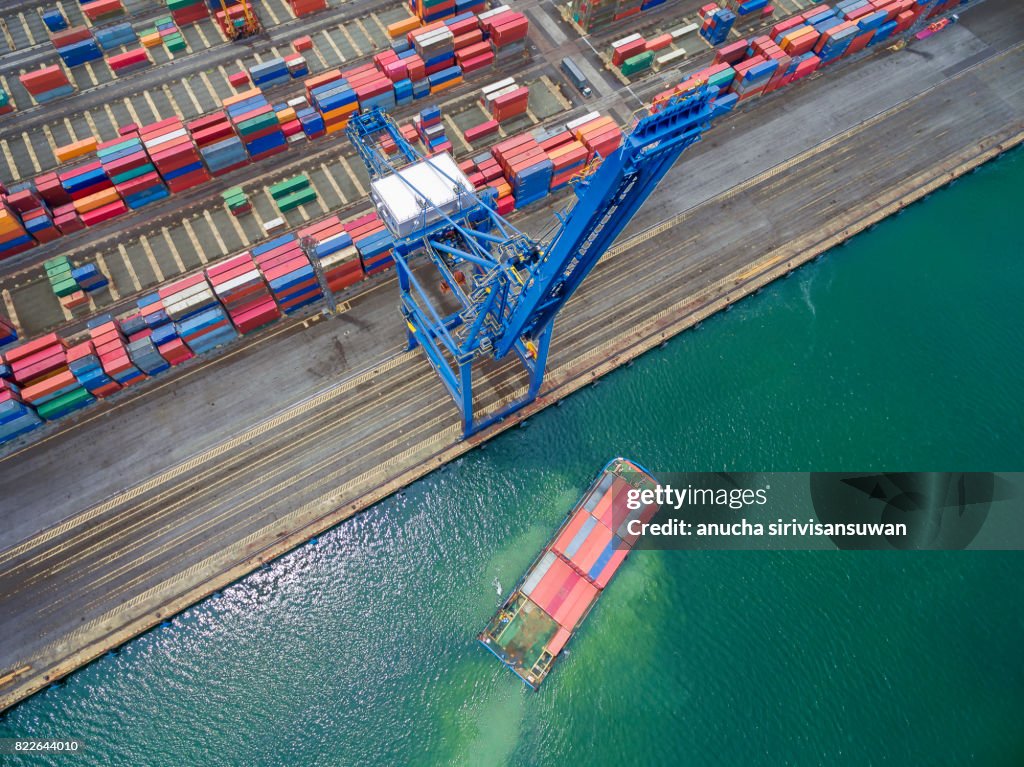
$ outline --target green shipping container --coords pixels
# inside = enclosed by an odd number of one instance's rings
[[[735,71],[730,67],[720,72],[715,74],[708,78],[708,85],[711,85],[723,88],[732,82],[735,76]]]
[[[316,190],[310,187],[294,192],[287,196],[277,200],[278,208],[282,213],[297,207],[311,202],[317,199]]]
[[[37,414],[44,419],[51,419],[65,414],[76,407],[92,402],[95,398],[84,388],[77,388],[37,407]]]
[[[647,52],[634,56],[625,60],[621,66],[621,73],[628,76],[647,69],[651,67],[654,57],[654,51],[647,51]]]
[[[185,50],[187,46],[180,34],[174,34],[176,35],[171,35],[165,38],[165,45],[169,51],[174,52]]]
[[[67,279],[52,283],[52,287],[55,294],[59,297],[65,297],[79,290],[79,286],[75,280],[71,279]]]
[[[111,177],[112,182],[116,184],[123,183],[144,175],[155,170],[152,164],[147,163],[137,168],[129,170]]]
[[[308,187],[310,183],[309,178],[304,174],[297,176],[270,186],[269,189],[271,196],[276,200],[286,196],[301,189]]]

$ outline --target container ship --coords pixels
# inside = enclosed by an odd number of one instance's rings
[[[535,691],[549,674],[555,660],[584,620],[634,545],[638,536],[628,534],[629,521],[648,522],[658,509],[653,503],[633,510],[627,506],[628,492],[633,489],[654,489],[657,483],[650,473],[632,461],[619,457],[608,463],[571,511],[566,519],[478,638],[480,642]]]

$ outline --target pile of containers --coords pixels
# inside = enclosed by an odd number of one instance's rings
[[[258,266],[269,286],[274,299],[284,313],[291,313],[321,298],[322,292],[317,276],[302,248],[298,239],[294,234],[288,234],[276,238],[253,248],[251,252]]]
[[[83,303],[87,304],[88,300],[84,293],[95,291],[107,286],[108,281],[95,264],[91,262],[75,269],[65,255],[44,261],[44,267],[48,280],[55,295],[69,308],[75,308]],[[65,303],[64,299],[71,299]]]
[[[259,160],[278,153],[287,148],[287,143],[273,108],[259,89],[255,88],[222,101],[235,131],[243,143],[246,152],[252,160]]]
[[[139,309],[138,315],[160,355],[173,366],[180,364],[194,356],[178,335],[177,330],[164,308],[163,302],[158,293],[153,293],[141,298],[136,302]]]
[[[136,42],[138,38],[131,23],[123,22],[111,26],[97,29],[93,32],[93,36],[100,47],[104,52],[126,45]]]
[[[187,44],[173,18],[169,16],[158,18],[154,23],[154,29],[148,32],[146,36],[158,35],[161,41],[168,51],[173,53],[186,51]]]
[[[66,353],[67,343],[56,334],[52,333],[15,347],[4,354],[5,363],[10,369],[10,378],[15,385],[19,401],[32,406],[39,417],[45,420],[58,418],[91,403],[95,399],[80,383],[68,367]],[[24,414],[19,414],[19,418],[24,422]],[[8,401],[15,401],[12,396]]]
[[[305,204],[315,201],[318,197],[315,188],[311,186],[309,178],[304,173],[290,179],[271,185],[268,190],[279,210],[283,213]]]
[[[248,72],[253,84],[264,89],[288,82],[293,76],[283,58],[277,57],[249,67]]]
[[[103,316],[89,323],[89,334],[95,349],[95,353],[104,374],[121,387],[126,387],[143,380],[147,377],[135,364],[129,355],[125,337],[119,325],[108,316]]]
[[[573,0],[571,7],[572,19],[586,32],[599,32],[621,20],[635,15],[661,5],[666,0]],[[633,21],[639,24],[639,19]]]
[[[138,133],[133,132],[120,138],[99,144],[97,148],[97,153],[105,173],[124,202],[130,209],[136,209],[168,197],[170,193],[154,166]]]
[[[6,200],[11,209],[19,216],[26,232],[38,243],[45,243],[57,239],[60,235],[50,212],[41,197],[30,189],[23,189],[17,192],[6,195]]]
[[[338,216],[331,216],[316,224],[299,230],[297,234],[300,239],[311,238],[315,241],[315,255],[329,290],[338,292],[362,280],[365,274],[359,254],[355,247],[351,236],[345,230]]]
[[[191,135],[180,118],[174,117],[141,127],[139,132],[142,142],[153,164],[166,184],[170,192],[177,193],[209,180],[210,176],[200,157]]]
[[[68,24],[67,20],[62,11],[58,8],[46,9],[41,13],[41,17],[49,32],[56,32],[67,28]]]
[[[82,386],[96,398],[103,398],[121,389],[120,385],[104,371],[92,339],[88,339],[82,342],[69,347],[67,351],[68,366]]]
[[[306,82],[306,95],[321,116],[324,133],[333,133],[344,129],[352,113],[358,110],[359,106],[356,94],[337,69],[309,79]]]
[[[42,421],[31,406],[25,403],[20,394],[20,387],[0,376],[0,445],[31,431],[40,425]]]
[[[352,239],[354,245],[360,256],[365,274],[371,276],[389,268],[394,265],[393,250],[394,242],[391,235],[375,211],[353,219],[345,224],[345,230]]]
[[[124,8],[121,0],[87,0],[80,3],[83,14],[89,19],[94,22],[105,17],[117,15],[124,12]]]
[[[430,106],[421,111],[418,116],[414,117],[413,124],[426,149],[426,153],[430,155],[439,152],[452,152],[452,145],[446,136],[446,131],[441,119],[441,109],[437,106]]]
[[[529,25],[528,19],[524,14],[512,11],[507,5],[503,5],[479,15],[480,25],[487,35],[496,59],[501,60],[507,60],[522,54],[525,50],[527,36]]]
[[[484,10],[485,4],[484,0],[409,0],[409,5],[417,19],[425,23],[430,23],[468,12],[478,13]]]
[[[484,40],[484,32],[475,16],[469,14],[463,14],[445,22],[454,35],[453,44],[455,51],[455,61],[464,74],[492,65],[495,59],[495,54],[489,41]]]
[[[12,209],[6,199],[0,199],[0,260],[11,257],[31,248],[36,245],[35,239],[29,234],[17,212]]]
[[[288,4],[292,12],[297,18],[318,11],[327,9],[327,0],[288,0]]]
[[[481,91],[480,103],[492,117],[497,124],[520,115],[525,114],[529,107],[529,91],[527,87],[518,85],[513,78],[507,78],[484,87]],[[474,133],[474,138],[480,134]],[[467,140],[471,139],[467,133]]]
[[[69,82],[66,72],[58,65],[50,65],[35,71],[19,75],[19,80],[22,85],[38,104],[42,104],[74,93],[76,87]]]
[[[226,190],[222,194],[222,198],[230,213],[237,217],[252,212],[252,205],[250,201],[243,191],[241,187],[234,187]]]
[[[120,76],[150,66],[152,62],[145,47],[139,47],[125,52],[109,56],[106,62],[114,74]]]
[[[496,144],[491,150],[502,169],[504,177],[510,182],[516,206],[520,207],[536,201],[546,196],[549,190],[553,173],[553,164],[537,140],[530,134],[521,134]]]
[[[172,18],[176,25],[182,26],[196,22],[209,17],[209,9],[205,0],[166,0],[166,6],[171,13]],[[219,1],[217,6],[219,9]]]
[[[51,41],[66,66],[71,67],[78,66],[90,61],[102,58],[103,54],[88,26],[80,25],[50,34]]]
[[[700,35],[711,45],[721,45],[728,37],[736,18],[736,14],[728,9],[724,9],[712,4],[701,8],[700,13],[702,20]]]
[[[178,335],[195,355],[201,354],[234,339],[237,334],[223,306],[219,303],[203,273],[197,273],[158,290],[166,315],[173,321]]]
[[[213,176],[219,176],[248,164],[249,160],[245,145],[235,132],[234,128],[224,112],[216,112],[188,123],[187,127],[205,165]]]
[[[234,325],[242,335],[264,326],[280,317],[280,311],[251,255],[246,252],[206,269],[207,278],[214,292],[227,311]]]

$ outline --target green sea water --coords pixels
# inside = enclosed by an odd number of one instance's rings
[[[621,453],[655,470],[1024,470],[1024,303],[1024,248],[1020,211],[1024,154],[1018,151],[983,169],[634,363],[289,555],[10,711],[0,722],[0,736],[75,737],[86,742],[82,754],[3,762],[91,765],[567,765],[702,764],[725,765],[1021,765],[1024,761],[1024,557],[1016,553],[636,552],[625,564],[539,693],[530,692],[473,639],[499,603],[497,588],[510,589],[601,465]]]

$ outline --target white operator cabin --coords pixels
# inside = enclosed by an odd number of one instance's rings
[[[371,197],[382,220],[395,237],[405,237],[417,230],[442,220],[442,213],[451,216],[472,202],[473,185],[448,153],[442,153],[410,165],[392,174],[371,183]]]

